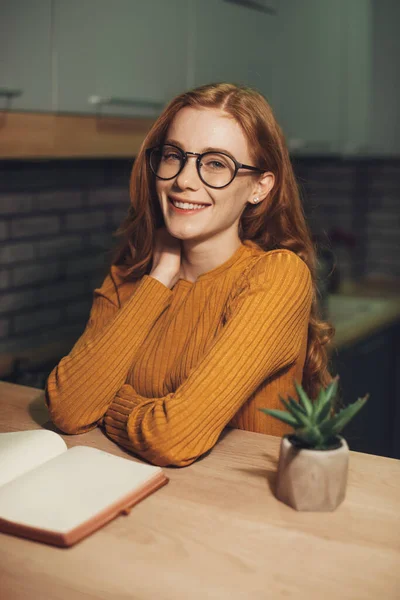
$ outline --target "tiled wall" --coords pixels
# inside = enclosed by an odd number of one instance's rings
[[[132,160],[83,160],[79,161],[42,161],[38,162],[2,161],[0,167],[0,353],[18,354],[21,349],[31,348],[62,339],[73,340],[79,336],[87,320],[93,291],[105,274],[113,241],[112,234],[129,206],[128,185]],[[333,233],[337,241],[333,244],[342,277],[361,277],[371,275],[400,277],[399,227],[400,223],[400,161],[317,159],[308,158],[294,161],[295,168],[305,200],[305,209],[313,231],[322,237]]]

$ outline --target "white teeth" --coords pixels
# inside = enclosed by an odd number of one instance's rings
[[[186,210],[198,210],[207,206],[208,205],[199,204],[195,204],[177,201],[176,200],[172,200],[173,205],[178,208]]]

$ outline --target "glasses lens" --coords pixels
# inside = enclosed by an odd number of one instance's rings
[[[203,155],[200,166],[200,171],[203,181],[213,187],[221,187],[225,186],[231,182],[235,175],[235,164],[229,157],[222,154],[209,152]]]
[[[176,176],[181,168],[183,161],[183,156],[179,149],[173,146],[165,145],[163,147],[155,149],[151,152],[150,159],[150,165],[153,172],[161,179],[169,179]]]

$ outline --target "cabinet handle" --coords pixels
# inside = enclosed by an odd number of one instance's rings
[[[0,96],[15,97],[22,95],[22,90],[18,90],[9,88],[0,88]]]
[[[310,141],[299,138],[290,138],[288,141],[288,147],[290,152],[297,152],[307,154],[324,154],[329,155],[335,153],[335,149],[332,143],[328,141],[320,140],[322,141]]]
[[[139,109],[144,109],[146,112],[149,111],[157,113],[163,109],[164,105],[162,102],[158,102],[147,100],[132,99],[128,98],[108,97],[104,97],[93,95],[88,97],[88,103],[96,106],[100,108],[106,105],[110,106],[110,105],[126,107],[130,107]]]
[[[2,97],[6,98],[5,110],[9,110],[11,106],[12,99],[21,95],[23,94],[22,90],[7,88],[1,88],[0,86],[0,97]]]
[[[260,2],[259,0],[225,0],[226,2],[245,6],[248,9],[252,9],[272,15],[276,15],[278,13],[273,6],[268,6],[266,1],[264,0]],[[269,2],[268,4],[273,5],[275,2]]]

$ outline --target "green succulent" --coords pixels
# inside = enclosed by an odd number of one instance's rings
[[[322,387],[316,400],[311,401],[300,384],[294,383],[300,402],[296,402],[290,395],[287,402],[279,395],[281,401],[288,411],[260,408],[259,410],[280,420],[294,428],[293,436],[301,447],[322,450],[327,450],[338,442],[337,436],[347,424],[359,411],[367,401],[369,394],[349,405],[333,416],[333,401],[336,396],[339,378],[335,377],[326,388]]]

